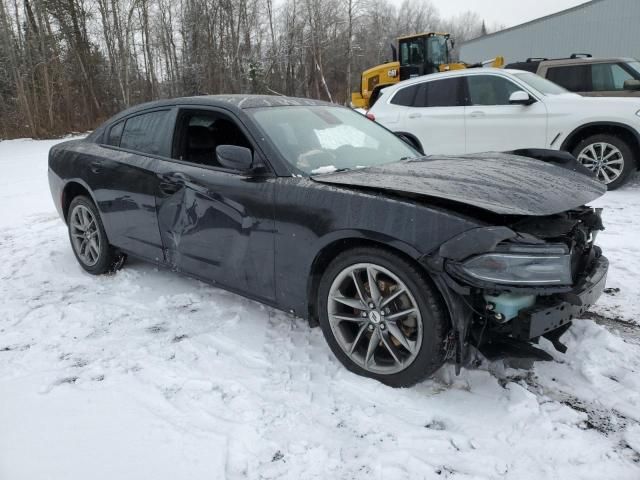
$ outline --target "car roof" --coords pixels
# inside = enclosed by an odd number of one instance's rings
[[[502,75],[506,72],[507,74],[528,73],[523,70],[498,68],[484,67],[482,68],[472,68],[456,70],[452,70],[447,72],[442,72],[425,75],[402,81],[385,90],[396,90],[400,88],[414,84],[418,84],[427,81],[434,81],[440,79],[464,76],[476,75],[486,73]]]
[[[591,57],[582,57],[580,58],[554,59],[550,59],[540,60],[539,64],[540,63],[547,65],[551,64],[558,65],[589,64],[603,63],[634,62],[638,60],[626,57],[601,57],[597,58]]]
[[[622,63],[637,62],[635,58],[625,57],[581,57],[569,58],[530,58],[525,61],[513,62],[506,65],[507,70],[510,66],[511,67],[536,73],[540,65],[545,66],[584,65],[596,64],[603,63]]]
[[[223,94],[218,95],[204,95],[157,100],[136,105],[117,114],[110,120],[115,120],[120,118],[137,112],[160,107],[165,107],[179,105],[188,105],[210,107],[224,107],[234,110],[244,110],[254,108],[258,108],[292,106],[340,106],[324,101],[304,98],[274,95]]]

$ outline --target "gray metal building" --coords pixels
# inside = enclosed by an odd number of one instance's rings
[[[461,45],[460,54],[461,60],[472,63],[503,55],[507,63],[524,60],[530,57],[560,58],[569,56],[574,53],[589,53],[596,57],[631,57],[640,59],[640,38],[638,34],[640,25],[640,0],[594,0],[584,4],[538,19],[469,41]],[[515,8],[518,2],[513,2]]]

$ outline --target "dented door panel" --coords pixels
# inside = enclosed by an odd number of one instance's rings
[[[240,292],[249,292],[256,297],[270,300],[274,298],[273,269],[274,265],[273,224],[273,181],[268,178],[251,178],[244,175],[191,165],[175,161],[161,161],[159,171],[159,189],[157,197],[157,208],[158,222],[165,255],[165,262],[172,268]]]

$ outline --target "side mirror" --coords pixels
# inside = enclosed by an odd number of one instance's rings
[[[422,148],[410,137],[405,134],[400,132],[396,132],[395,135],[406,144],[423,155],[424,155],[424,152]]]
[[[223,167],[244,172],[250,169],[253,163],[253,155],[250,149],[245,147],[230,145],[221,145],[216,148],[216,155],[218,163]]]
[[[628,90],[635,91],[640,90],[640,80],[630,79],[632,80],[626,80],[623,85],[624,90]]]
[[[529,94],[524,91],[515,91],[510,95],[509,100],[510,105],[529,105],[535,102],[534,101]]]

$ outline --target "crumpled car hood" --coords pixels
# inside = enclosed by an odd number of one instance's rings
[[[468,205],[499,214],[545,216],[579,207],[603,195],[606,191],[606,186],[584,173],[584,168],[576,163],[562,167],[540,160],[503,153],[485,153],[455,157],[432,156],[401,161],[384,165],[312,177],[316,181],[329,184],[360,187],[381,190],[422,195]]]

